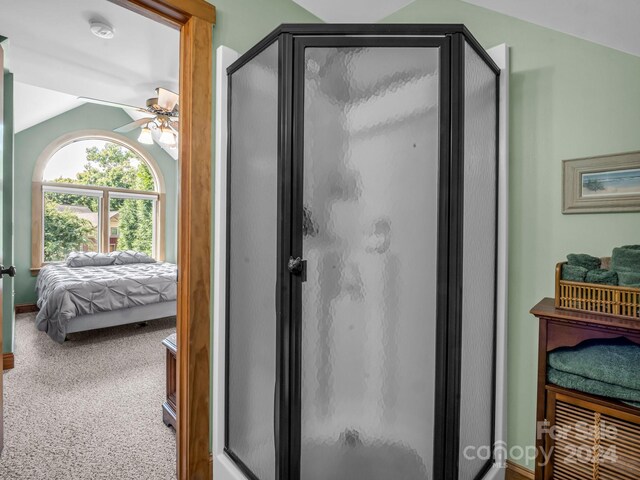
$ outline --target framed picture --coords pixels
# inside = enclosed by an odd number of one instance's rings
[[[569,160],[563,160],[564,187],[563,192],[563,214],[583,213],[634,212],[640,211],[640,152],[633,152],[613,155]]]

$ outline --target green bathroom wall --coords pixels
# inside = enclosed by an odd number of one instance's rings
[[[510,207],[508,357],[508,443],[510,447],[531,447],[535,440],[535,418],[537,339],[537,323],[528,310],[544,296],[554,296],[554,264],[570,252],[585,252],[600,256],[609,255],[613,246],[630,243],[640,243],[640,213],[565,215],[561,213],[562,176],[561,163],[563,159],[640,150],[640,58],[547,29],[457,0],[417,0],[382,21],[390,23],[464,23],[486,48],[506,42],[511,48],[510,137]],[[318,22],[316,18],[289,0],[210,0],[217,8],[218,18],[214,33],[215,48],[222,44],[242,53],[279,24],[290,22]],[[514,456],[513,461],[533,468],[533,459]]]
[[[74,131],[90,129],[99,129],[110,131],[132,120],[122,109],[92,104],[86,104],[15,134],[15,259],[17,271],[15,287],[16,304],[35,303],[35,278],[30,275],[31,241],[31,184],[34,167],[39,156],[49,143],[63,135]],[[164,175],[167,201],[166,216],[166,260],[172,262],[176,261],[176,212],[177,182],[177,162],[155,144],[142,146],[156,160]],[[135,130],[125,135],[134,140],[140,132]]]

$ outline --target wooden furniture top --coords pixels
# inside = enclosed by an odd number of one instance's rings
[[[610,329],[621,329],[640,333],[640,321],[631,319],[623,318],[605,314],[600,314],[555,308],[555,300],[552,298],[545,298],[532,308],[530,312],[537,317],[542,317],[566,323],[588,324],[594,326],[599,326]]]
[[[167,349],[171,351],[175,354],[177,353],[177,335],[174,333],[169,336],[162,341],[162,343]]]

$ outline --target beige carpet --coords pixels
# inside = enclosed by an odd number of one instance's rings
[[[23,314],[16,318],[15,369],[4,373],[5,448],[0,458],[0,478],[15,480],[94,480],[101,479],[162,480],[175,479],[175,433],[163,424],[161,407],[165,394],[165,350],[160,341],[175,330],[175,319],[156,320],[143,327],[132,325],[74,334],[62,346],[54,342],[44,333],[37,331],[34,325],[34,314]]]

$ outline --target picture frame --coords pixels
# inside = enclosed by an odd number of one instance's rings
[[[567,160],[563,160],[563,214],[634,212],[640,212],[640,151],[610,155]]]

